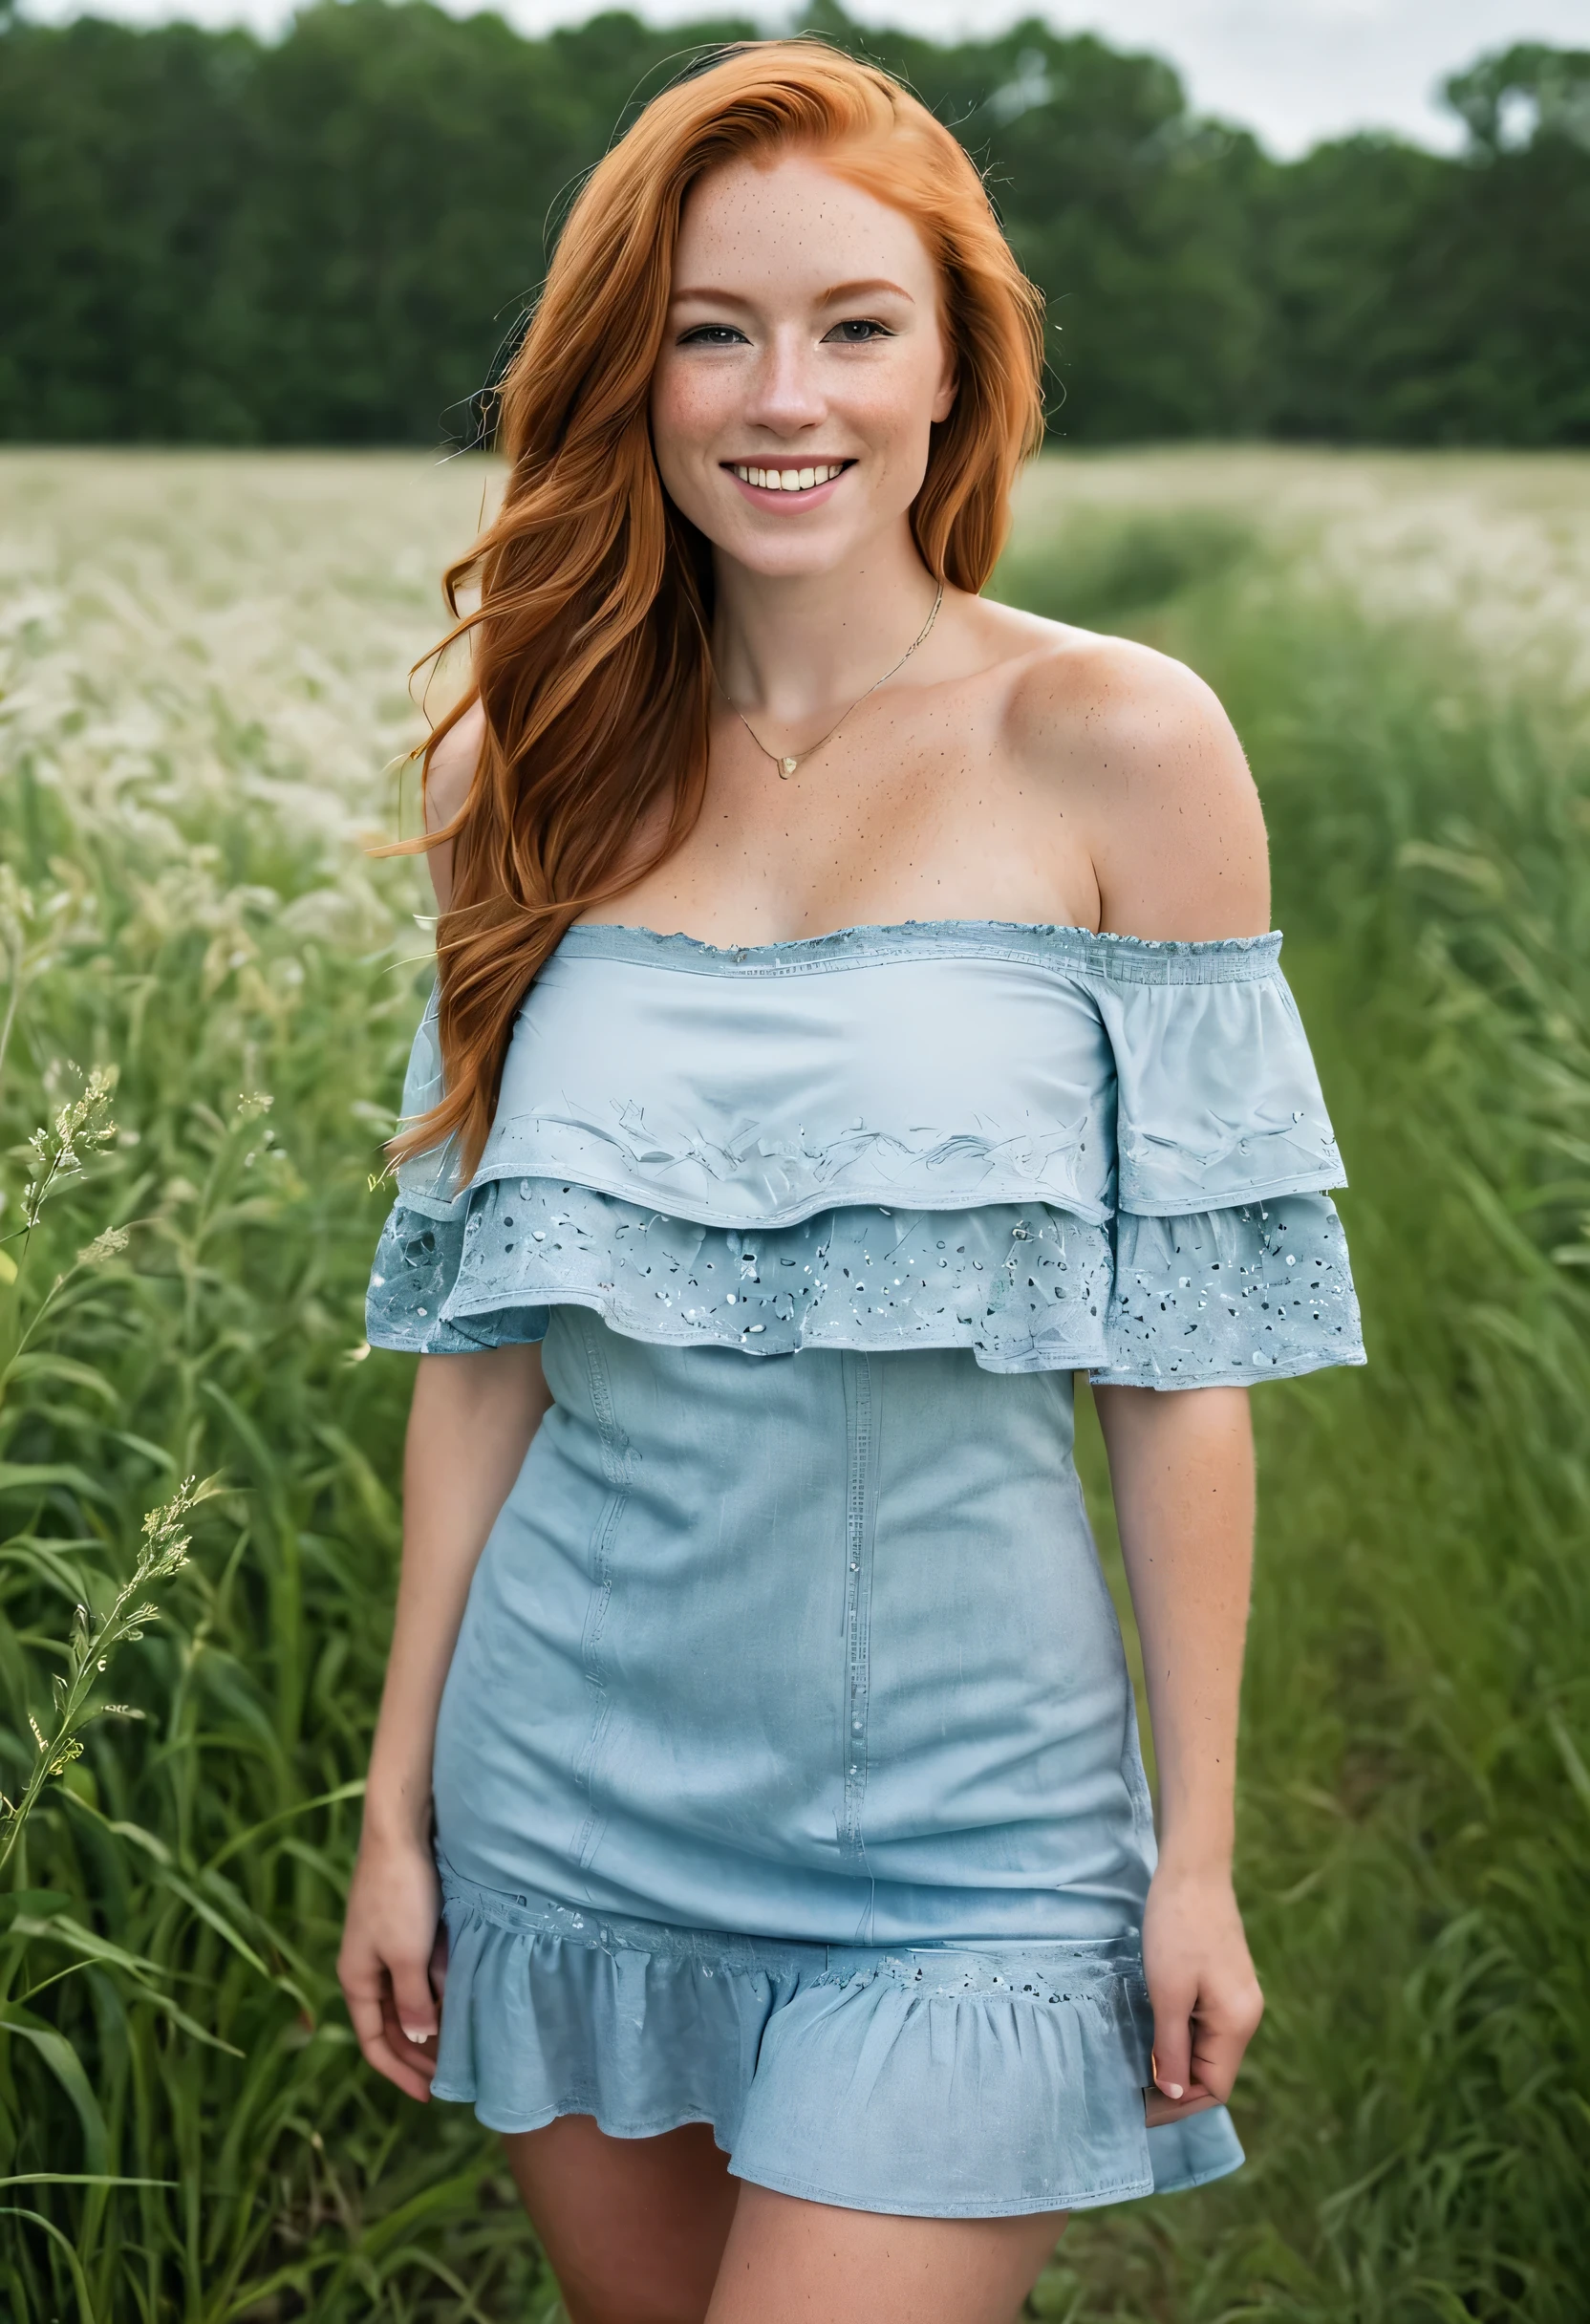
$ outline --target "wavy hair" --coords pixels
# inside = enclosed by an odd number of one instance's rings
[[[664,495],[649,438],[649,394],[662,341],[682,204],[703,174],[737,160],[819,149],[828,169],[913,219],[937,267],[959,386],[949,417],[933,428],[928,467],[910,517],[922,560],[936,579],[976,593],[989,577],[1008,531],[1010,486],[1042,434],[1042,304],[1005,242],[977,170],[950,132],[886,73],[813,40],[750,42],[655,97],[590,176],[561,233],[539,303],[500,386],[498,441],[509,471],[501,512],[444,579],[453,627],[436,654],[469,634],[474,685],[433,732],[423,761],[477,699],[485,727],[471,786],[461,813],[410,850],[453,842],[453,894],[437,931],[445,1098],[393,1142],[399,1157],[457,1137],[463,1171],[476,1168],[489,1130],[513,1022],[527,989],[573,919],[652,872],[683,843],[699,811],[707,771],[712,576],[710,547]],[[650,818],[660,830],[637,860],[636,836]],[[460,615],[460,589],[478,586],[478,605]]]

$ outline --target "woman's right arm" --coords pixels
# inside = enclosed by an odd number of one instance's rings
[[[403,1551],[393,1639],[370,1765],[359,1850],[352,1883],[337,1969],[360,2048],[371,2065],[413,2098],[427,2098],[439,2021],[434,1981],[440,1915],[439,1884],[431,1846],[431,1761],[440,1702],[475,1566],[549,1401],[536,1345],[513,1345],[468,1355],[429,1356],[419,1360],[405,1454]]]
[[[484,712],[477,699],[433,749],[425,780],[424,803],[426,829],[433,832],[450,823],[462,810],[469,795],[484,733]],[[453,843],[449,838],[427,850],[427,865],[439,911],[445,914],[451,901]]]

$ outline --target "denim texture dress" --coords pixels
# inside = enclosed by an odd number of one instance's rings
[[[1208,943],[1156,942],[1055,927],[942,921],[733,949],[616,925],[570,929],[520,1008],[487,1150],[465,1185],[447,1148],[403,1166],[369,1291],[372,1345],[437,1355],[540,1341],[552,1401],[476,1570],[438,1722],[433,1794],[450,1953],[435,2090],[507,2132],[584,2112],[618,2137],[706,2120],[739,2176],[810,2200],[911,2216],[990,2216],[1085,2207],[1215,2179],[1243,2160],[1224,2109],[1147,2130],[1151,2026],[1139,1935],[1155,1846],[1127,1662],[1073,1467],[1072,1375],[1165,1390],[1252,1382],[1364,1359],[1334,1189],[1344,1175],[1275,935]],[[416,1037],[403,1111],[419,1114],[441,1091],[434,1001]]]

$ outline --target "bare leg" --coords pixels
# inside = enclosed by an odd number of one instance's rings
[[[518,2188],[557,2278],[571,2324],[703,2324],[740,2191],[706,2124],[690,2124],[657,2137],[631,2140],[609,2138],[590,2117],[569,2115],[538,2131],[506,2136],[504,2143]]]
[[[796,2200],[748,2183],[743,2184],[707,2316],[708,2324],[1011,2324],[1065,2227],[1065,2213],[1001,2219],[943,2220],[889,2216]]]

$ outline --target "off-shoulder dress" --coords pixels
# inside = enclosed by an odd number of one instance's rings
[[[521,1006],[485,1155],[463,1186],[446,1150],[404,1168],[370,1285],[371,1343],[423,1354],[539,1341],[553,1400],[479,1562],[442,1702],[433,1768],[437,1841],[451,1950],[434,2091],[510,2132],[580,2112],[625,2138],[704,2120],[742,2178],[828,2204],[919,2216],[994,2216],[1094,2206],[1217,2178],[1243,2160],[1225,2110],[1145,2128],[1150,2023],[1139,1932],[1155,1847],[1128,1668],[1073,1467],[1072,1376],[1166,1389],[1254,1382],[1364,1359],[1334,1188],[1344,1174],[1275,936],[1164,943],[1056,927],[943,921],[734,949],[617,925],[571,928]],[[421,1112],[441,1088],[433,1008],[418,1033],[403,1110]]]

